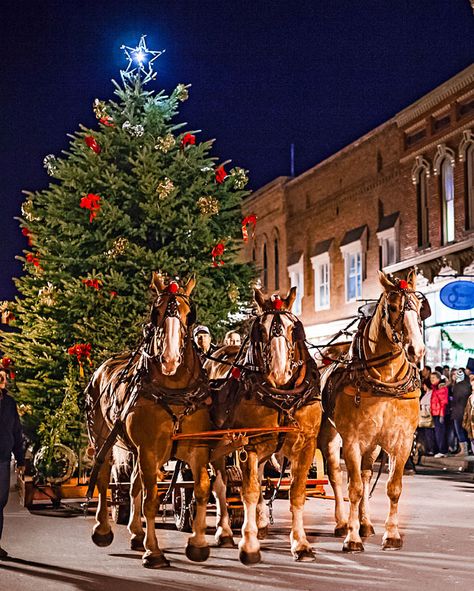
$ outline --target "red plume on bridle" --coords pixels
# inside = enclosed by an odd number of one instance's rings
[[[398,287],[399,289],[404,291],[408,289],[409,287],[409,285],[407,281],[402,279],[398,281]]]
[[[273,295],[272,296],[271,298],[273,309],[278,310],[279,310],[282,308],[283,302],[279,295],[275,295],[277,294]]]

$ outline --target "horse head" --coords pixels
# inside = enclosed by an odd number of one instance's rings
[[[184,287],[180,286],[177,281],[170,281],[166,284],[162,276],[155,272],[152,278],[151,287],[156,293],[151,312],[151,325],[154,336],[151,355],[160,359],[162,373],[169,376],[174,375],[183,360],[183,353],[191,328],[195,321],[195,309],[190,300],[190,295],[195,286],[195,279],[191,278]]]
[[[417,363],[422,359],[425,353],[422,331],[422,321],[430,315],[429,305],[424,295],[416,291],[416,272],[412,269],[405,280],[397,280],[391,281],[383,272],[379,271],[379,279],[384,291],[381,297],[381,304],[383,308],[383,315],[386,333],[390,340],[404,347],[410,361]]]
[[[276,295],[266,298],[259,289],[254,289],[254,297],[258,307],[258,315],[252,328],[251,340],[253,345],[261,352],[266,380],[275,387],[279,387],[288,383],[292,376],[295,368],[295,356],[297,342],[305,339],[303,326],[296,316],[292,314],[291,310],[296,297],[296,287],[292,287],[285,299]]]

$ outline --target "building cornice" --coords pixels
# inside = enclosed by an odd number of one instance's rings
[[[453,95],[458,93],[468,86],[474,83],[474,64],[472,64],[424,96],[402,111],[395,115],[394,119],[399,127],[403,127],[415,119],[423,116],[424,113],[433,109],[440,103]]]

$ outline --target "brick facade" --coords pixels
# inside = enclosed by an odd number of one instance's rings
[[[245,214],[256,213],[258,217],[256,239],[246,247],[245,256],[250,260],[255,247],[256,264],[262,269],[263,246],[267,243],[268,291],[275,291],[273,240],[278,235],[279,245],[280,287],[283,292],[290,286],[287,269],[303,252],[304,288],[301,318],[312,336],[318,336],[318,327],[353,317],[360,305],[358,301],[346,303],[344,260],[341,245],[346,233],[365,225],[362,241],[366,249],[363,253],[363,277],[361,298],[377,298],[379,293],[378,271],[381,267],[379,240],[377,234],[383,220],[397,220],[399,239],[397,261],[387,267],[387,271],[396,272],[434,258],[443,246],[440,175],[435,170],[443,154],[454,157],[454,197],[455,243],[447,246],[455,251],[459,247],[464,253],[463,265],[468,265],[464,251],[470,247],[472,256],[473,229],[466,229],[466,164],[462,160],[463,151],[474,136],[474,64],[366,135],[296,178],[279,177],[252,195],[244,205]],[[314,272],[311,260],[321,242],[332,239],[328,252],[330,264],[330,307],[315,311]],[[427,191],[429,245],[421,249],[418,245],[417,190],[412,178],[416,163],[422,161],[428,168]],[[419,268],[432,281],[427,262]]]

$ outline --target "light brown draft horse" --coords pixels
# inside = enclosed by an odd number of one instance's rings
[[[209,449],[207,444],[201,446],[189,440],[183,440],[174,445],[172,438],[173,432],[190,433],[208,431],[211,427],[208,408],[209,400],[208,382],[193,344],[191,329],[195,314],[190,298],[195,282],[192,278],[183,289],[175,281],[166,286],[159,275],[153,274],[152,286],[157,293],[152,307],[150,322],[146,327],[144,344],[134,358],[128,352],[105,361],[95,372],[87,389],[88,424],[90,437],[97,450],[105,440],[127,402],[127,381],[139,371],[141,376],[137,401],[123,419],[122,446],[134,450],[136,461],[132,482],[132,511],[129,527],[133,549],[140,549],[144,543],[143,565],[149,569],[170,566],[158,544],[155,532],[155,519],[157,507],[157,478],[160,474],[160,468],[173,456],[186,462],[191,468],[195,484],[196,515],[193,521],[193,532],[188,541],[185,554],[191,561],[205,561],[209,555],[209,548],[205,538],[206,510],[210,489],[210,482],[208,473]],[[109,545],[113,538],[108,516],[106,495],[110,474],[110,452],[99,473],[97,482],[99,499],[92,539],[99,546]],[[146,536],[143,531],[139,503],[140,481],[143,489],[143,511],[146,521]]]
[[[382,545],[383,549],[399,549],[402,545],[398,524],[398,503],[401,492],[404,467],[412,449],[414,431],[418,425],[420,385],[416,364],[425,352],[421,330],[421,320],[429,316],[429,305],[422,295],[416,292],[416,275],[412,271],[406,280],[391,281],[381,272],[380,279],[383,291],[372,317],[360,327],[354,338],[347,361],[332,373],[324,389],[323,405],[334,421],[333,427],[325,415],[318,442],[328,461],[328,474],[336,498],[336,535],[346,535],[343,546],[344,551],[355,552],[365,550],[361,538],[375,533],[369,515],[368,500],[373,464],[381,448],[388,453],[390,464],[387,492],[390,504]],[[348,475],[350,512],[347,524],[343,507],[342,476],[339,460],[340,440],[338,433],[342,438],[343,453]]]
[[[314,555],[305,533],[303,523],[303,511],[306,494],[306,481],[309,468],[313,459],[322,414],[319,387],[319,373],[306,347],[302,323],[290,312],[296,296],[296,288],[292,288],[285,300],[275,296],[266,299],[260,290],[255,290],[254,295],[259,311],[251,330],[249,347],[245,359],[230,426],[245,432],[245,428],[272,428],[276,430],[250,438],[240,463],[242,471],[242,494],[245,516],[239,548],[239,558],[245,564],[255,564],[261,561],[259,535],[259,529],[265,530],[268,523],[265,506],[261,501],[261,481],[258,468],[280,448],[283,455],[291,461],[290,509],[292,514],[291,541],[291,551],[296,561],[314,560]],[[294,431],[278,432],[278,428],[283,426],[296,427]]]

